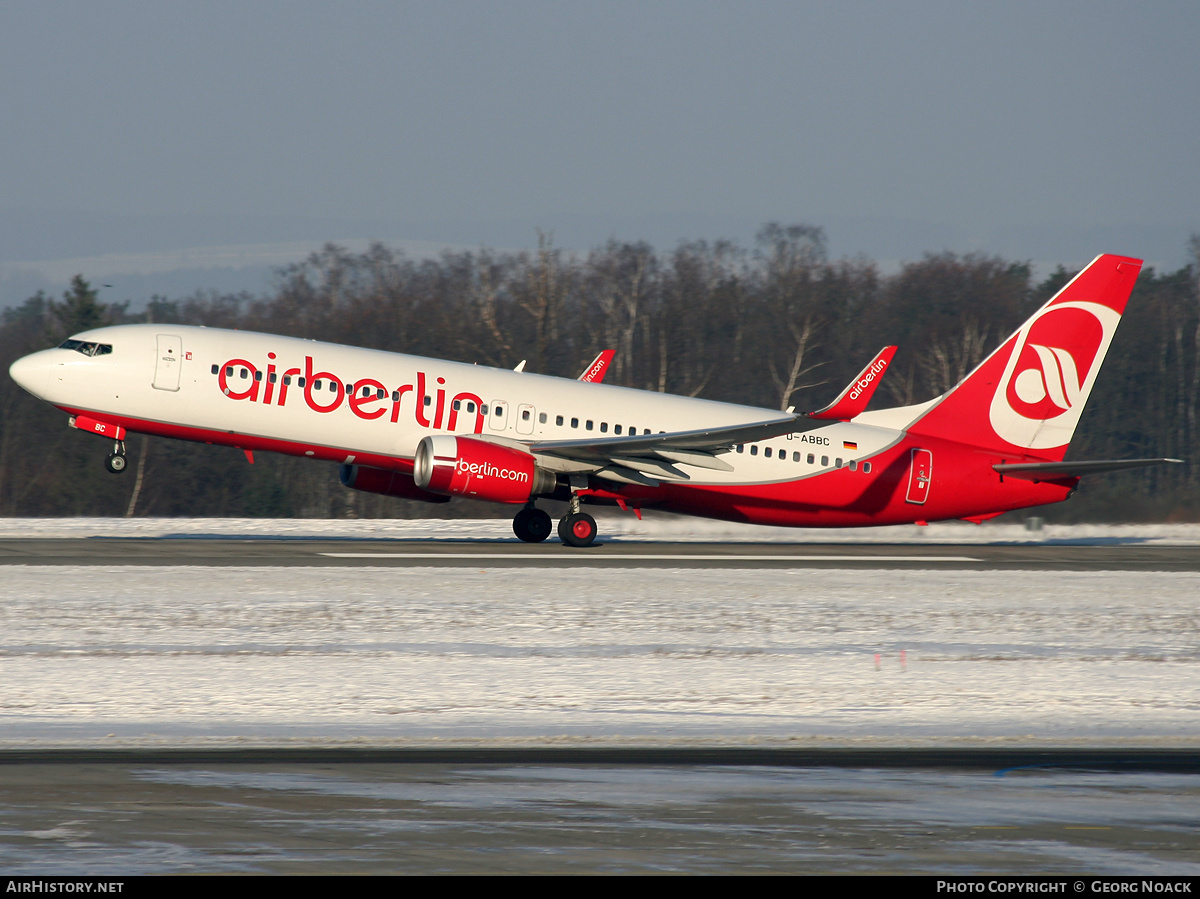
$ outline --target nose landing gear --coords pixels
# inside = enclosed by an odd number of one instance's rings
[[[105,458],[105,467],[110,473],[119,474],[125,471],[127,464],[124,441],[115,441],[113,451]]]

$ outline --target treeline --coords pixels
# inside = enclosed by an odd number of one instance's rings
[[[725,242],[692,242],[662,254],[647,244],[612,241],[583,255],[564,252],[542,237],[536,252],[448,252],[436,259],[414,260],[379,244],[358,255],[332,245],[278,272],[276,288],[264,296],[199,294],[183,299],[155,298],[136,315],[124,304],[105,304],[82,276],[59,301],[40,294],[4,313],[0,336],[0,365],[95,325],[146,321],[256,330],[504,367],[527,360],[527,370],[573,377],[603,348],[617,350],[606,381],[642,389],[802,411],[821,407],[886,343],[901,347],[872,406],[921,402],[952,386],[1075,273],[1062,268],[1036,283],[1027,264],[983,255],[933,254],[884,276],[870,259],[829,259],[820,228],[770,224],[762,228],[752,249]],[[37,402],[6,378],[0,383],[0,516],[86,515],[375,517],[494,514],[501,510],[467,502],[432,507],[342,489],[334,466],[262,455],[252,467],[237,450],[133,436],[129,442],[131,472],[117,478],[102,470],[103,440],[66,428],[64,415]],[[1198,262],[1174,272],[1143,271],[1071,448],[1072,458],[1190,457],[1197,443],[1200,390],[1200,238],[1191,239]],[[1045,512],[1058,520],[1193,520],[1200,516],[1200,477],[1191,465],[1092,478],[1072,501]]]

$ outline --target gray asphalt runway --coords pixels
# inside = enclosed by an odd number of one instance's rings
[[[121,539],[108,538],[0,539],[0,565],[75,565],[320,566],[577,567],[596,566],[682,568],[938,568],[986,570],[1121,570],[1200,571],[1200,546],[1161,546],[1128,541],[994,545],[866,544],[769,544],[609,542],[578,550],[553,542],[537,545],[495,541],[427,541],[177,538]]]
[[[962,875],[1153,875],[1192,879],[1200,874],[1195,810],[1200,791],[1200,775],[1175,773],[1116,773],[1035,768],[1002,771],[646,764],[511,764],[349,762],[167,762],[154,758],[104,764],[0,764],[0,867],[7,875],[106,876],[195,873],[875,873]]]

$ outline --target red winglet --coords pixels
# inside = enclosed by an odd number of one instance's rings
[[[880,351],[871,363],[867,365],[832,403],[820,410],[808,413],[807,417],[815,419],[850,420],[862,413],[866,408],[886,368],[897,350],[897,346],[887,346]]]
[[[599,383],[603,381],[605,374],[610,363],[615,354],[615,350],[611,349],[607,349],[600,353],[578,378],[581,382]]]

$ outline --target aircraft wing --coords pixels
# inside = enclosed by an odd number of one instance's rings
[[[801,417],[789,415],[753,423],[694,430],[611,437],[536,441],[526,445],[529,452],[579,463],[597,476],[621,482],[653,486],[660,480],[689,480],[689,476],[672,463],[682,463],[712,470],[730,471],[734,468],[718,456],[737,444],[763,440],[800,430]]]
[[[1181,464],[1183,460],[1171,458],[1145,458],[1143,459],[1075,461],[1068,461],[1045,463],[1003,463],[992,465],[993,469],[1002,475],[1027,480],[1039,481],[1075,477],[1091,474],[1146,467],[1161,464]]]

